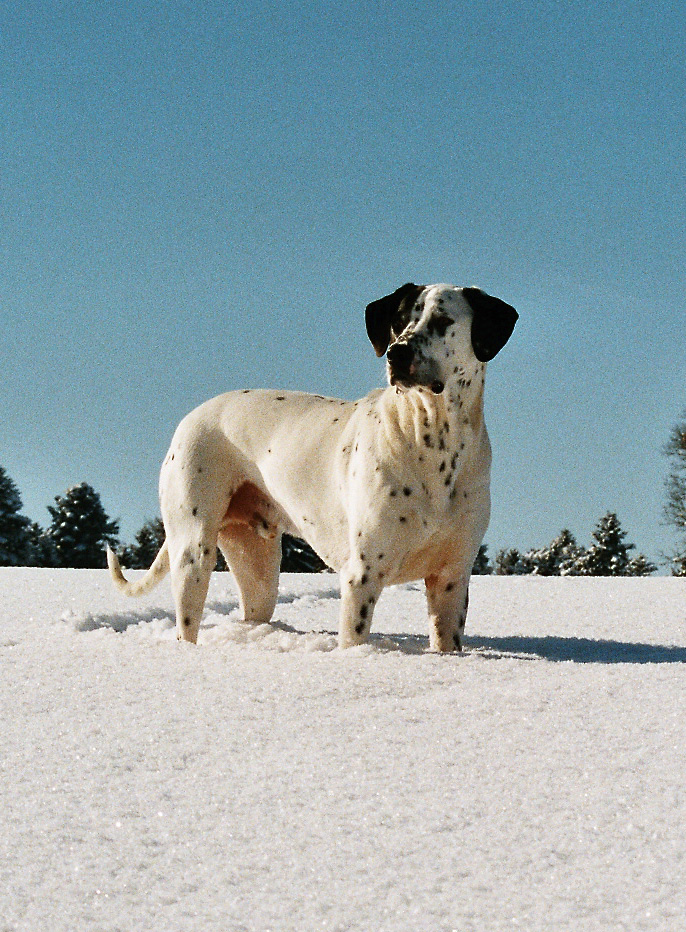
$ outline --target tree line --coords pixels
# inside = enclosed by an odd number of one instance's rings
[[[20,492],[4,468],[0,466],[0,566],[27,566],[83,568],[104,568],[106,564],[106,546],[116,550],[124,566],[135,569],[149,567],[164,540],[164,528],[160,518],[146,521],[130,544],[121,544],[118,539],[119,523],[108,516],[95,489],[86,482],[73,486],[48,506],[51,522],[45,529],[23,515]],[[516,549],[500,549],[491,564],[486,545],[482,545],[473,570],[474,574],[565,576],[648,576],[658,569],[642,554],[631,554],[636,547],[628,542],[616,513],[609,512],[596,524],[589,548],[579,545],[570,531],[565,528],[547,547],[520,552]],[[686,577],[686,415],[685,411],[682,421],[675,426],[664,449],[669,462],[669,471],[665,484],[666,493],[665,518],[679,533],[678,547],[668,558],[672,575]],[[282,545],[282,570],[288,572],[318,572],[328,568],[305,541],[284,534]],[[227,569],[220,554],[217,569]]]
[[[160,517],[147,521],[136,534],[133,543],[123,545],[118,539],[119,523],[108,516],[95,489],[86,482],[70,487],[64,495],[55,497],[55,505],[48,505],[51,522],[45,529],[22,514],[22,500],[17,487],[4,468],[0,466],[0,566],[29,566],[59,568],[106,568],[106,547],[110,547],[117,552],[124,566],[134,569],[148,569],[164,541],[165,533]],[[286,572],[321,572],[327,566],[305,542],[285,534],[282,540],[282,570]],[[218,553],[217,570],[227,569],[224,559]]]
[[[487,549],[483,544],[473,571],[477,574],[559,576],[648,576],[657,571],[657,566],[649,561],[643,554],[629,555],[636,545],[626,542],[627,533],[623,530],[616,514],[610,511],[598,521],[592,535],[592,544],[587,548],[579,545],[570,530],[564,529],[547,547],[521,552],[517,549],[501,549],[496,555],[494,565],[488,560]]]

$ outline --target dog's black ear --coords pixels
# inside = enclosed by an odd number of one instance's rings
[[[473,317],[471,331],[471,340],[474,353],[479,361],[486,362],[494,358],[510,338],[519,315],[513,307],[475,287],[467,287],[461,291],[473,311]]]
[[[378,356],[384,356],[390,341],[390,334],[393,318],[404,298],[412,297],[414,302],[424,287],[410,283],[406,283],[391,294],[375,301],[367,305],[365,314],[367,334]]]

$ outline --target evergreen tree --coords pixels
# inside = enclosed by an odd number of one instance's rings
[[[686,577],[686,551],[684,554],[675,556],[672,561],[672,575],[682,577]]]
[[[104,568],[106,564],[105,545],[115,548],[117,543],[118,523],[109,519],[101,503],[98,493],[86,482],[69,488],[64,497],[55,496],[56,505],[47,508],[53,520],[47,534],[54,547],[56,556],[56,564],[61,567],[88,568]]]
[[[124,546],[120,549],[119,556],[122,563],[125,567],[132,569],[148,569],[151,565],[165,540],[165,530],[162,520],[158,517],[144,523],[136,535],[134,544]]]
[[[584,552],[582,548],[578,545],[572,533],[567,529],[563,529],[547,548],[527,552],[523,558],[524,565],[531,566],[531,572],[535,575],[546,576],[577,575],[577,565]]]
[[[472,575],[489,575],[493,573],[493,567],[490,562],[487,553],[487,544],[482,544],[479,549],[472,571]]]
[[[577,575],[590,576],[609,576],[648,575],[655,571],[656,567],[649,563],[642,554],[630,561],[629,551],[635,548],[635,544],[625,543],[626,533],[622,529],[616,513],[608,512],[598,523],[592,535],[595,542],[578,560],[575,567]]]
[[[35,522],[31,522],[28,529],[29,551],[30,549],[29,565],[39,567],[55,567],[57,564],[57,557],[54,545],[47,531]]]
[[[657,570],[657,566],[649,562],[643,554],[638,554],[629,561],[628,567],[626,575],[634,577],[641,577],[650,575]]]
[[[502,549],[496,554],[495,567],[495,575],[525,575],[532,572],[532,567],[528,562],[526,556],[522,555],[519,550],[514,547],[508,550]]]
[[[0,566],[7,566],[26,565],[30,560],[31,552],[29,538],[29,532],[30,522],[28,518],[20,514],[22,503],[20,495],[16,486],[3,467],[0,467]]]
[[[282,538],[282,552],[281,571],[299,573],[317,573],[329,569],[316,553],[305,541],[285,533]]]
[[[668,522],[676,528],[680,536],[679,549],[672,561],[672,575],[686,576],[686,412],[683,413],[684,420],[674,428],[665,449],[665,453],[671,461],[671,469],[666,481],[667,501],[665,509],[665,516]]]

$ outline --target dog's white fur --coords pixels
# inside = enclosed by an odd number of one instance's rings
[[[375,604],[384,586],[422,578],[426,581],[432,650],[460,650],[466,614],[470,573],[489,520],[491,451],[483,415],[485,364],[509,337],[517,315],[513,308],[475,289],[408,285],[367,307],[367,330],[379,356],[389,343],[389,386],[353,403],[304,393],[259,390],[231,392],[207,401],[188,415],[177,428],[160,475],[160,502],[167,539],[147,574],[139,582],[127,583],[115,554],[108,552],[110,570],[117,586],[129,595],[143,594],[171,570],[179,639],[195,643],[218,545],[235,576],[245,622],[269,622],[276,604],[283,531],[304,538],[330,566],[341,573],[340,647],[361,644],[368,636]],[[495,331],[494,347],[482,346]]]

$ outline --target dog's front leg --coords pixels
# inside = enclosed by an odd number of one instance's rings
[[[455,575],[447,573],[442,573],[434,576],[427,577],[425,581],[429,616],[430,648],[436,652],[462,651],[462,637],[465,625],[468,605],[468,595],[469,575]]]
[[[368,638],[374,609],[382,588],[378,574],[373,574],[369,565],[365,561],[364,552],[349,561],[341,571],[341,610],[339,634],[339,647],[343,648],[363,644]]]

